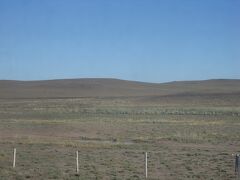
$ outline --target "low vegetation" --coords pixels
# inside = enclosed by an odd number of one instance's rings
[[[23,99],[1,100],[0,111],[0,179],[144,179],[144,152],[149,152],[149,179],[235,179],[232,153],[239,153],[240,141],[240,106],[236,105],[231,106],[231,102],[218,99],[205,104],[199,105],[200,99],[191,99],[185,103],[179,101],[141,101],[137,98],[82,98],[50,99]],[[79,150],[80,173],[76,175],[75,158],[75,150]],[[13,147],[17,147],[17,156],[16,169],[12,168]]]

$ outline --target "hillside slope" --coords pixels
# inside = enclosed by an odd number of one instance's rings
[[[149,83],[130,81],[121,80],[115,79],[88,78],[84,79],[73,79],[57,80],[35,81],[16,81],[0,80],[0,99],[11,98],[57,98],[80,97],[110,97],[133,96],[158,96],[181,95],[211,94],[240,94],[240,80],[217,80],[195,81],[186,81],[163,83]]]

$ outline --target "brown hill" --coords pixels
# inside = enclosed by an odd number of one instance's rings
[[[0,99],[11,98],[59,98],[82,97],[110,97],[133,96],[181,96],[188,95],[192,96],[202,94],[200,95],[213,94],[235,94],[240,95],[240,80],[217,80],[195,81],[185,81],[165,83],[147,83],[141,82],[120,80],[116,79],[87,78],[85,79],[76,79],[56,80],[34,81],[18,81],[0,80]]]

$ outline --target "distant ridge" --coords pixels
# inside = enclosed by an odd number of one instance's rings
[[[132,81],[122,80],[118,79],[96,78],[86,78],[82,79],[66,79],[52,80],[30,81],[1,80],[0,81],[0,99],[17,98],[64,98],[87,97],[110,97],[133,96],[163,96],[185,94],[217,94],[221,93],[228,94],[240,94],[240,80],[236,79],[218,79],[199,81],[177,81],[166,83],[152,83]]]

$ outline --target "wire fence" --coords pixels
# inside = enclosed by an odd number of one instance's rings
[[[172,179],[169,177],[173,176],[174,171],[176,172],[173,167],[169,167],[166,171],[167,166],[164,162],[164,158],[160,153],[156,152],[132,151],[112,151],[96,150],[95,152],[91,151],[87,152],[80,149],[63,151],[53,150],[41,148],[35,152],[14,148],[12,151],[12,158],[8,159],[13,163],[8,167],[20,172],[24,172],[25,176],[31,178],[40,176],[44,176],[44,172],[54,179],[58,179],[62,177],[67,179],[72,176],[85,179],[115,179],[119,178],[124,179]],[[235,179],[240,179],[240,158],[239,154],[234,154],[232,160],[232,170],[235,174]],[[33,177],[32,174],[36,174]]]

